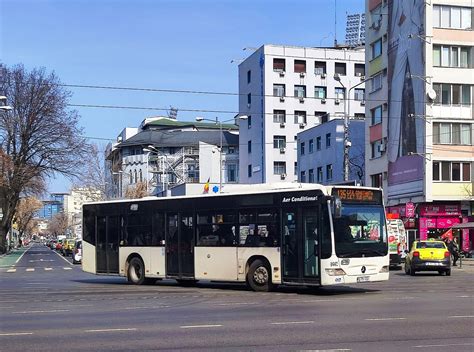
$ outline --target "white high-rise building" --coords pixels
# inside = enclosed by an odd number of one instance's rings
[[[240,133],[240,156],[239,165],[240,183],[262,183],[284,181],[296,181],[298,173],[296,135],[306,129],[333,119],[343,117],[345,112],[351,117],[364,117],[365,92],[364,88],[365,70],[365,48],[349,48],[345,47],[321,48],[263,45],[239,65],[239,114],[248,116],[247,121],[239,121]],[[344,92],[349,93],[346,101]]]

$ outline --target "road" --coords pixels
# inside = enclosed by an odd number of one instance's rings
[[[37,244],[32,246],[14,266],[0,267],[0,351],[109,351],[182,350],[207,351],[474,351],[474,294],[473,285],[474,267],[455,268],[451,277],[428,273],[410,277],[399,271],[393,271],[388,282],[367,284],[351,287],[334,287],[321,289],[293,288],[284,287],[269,293],[256,293],[248,290],[245,286],[233,284],[200,283],[195,287],[180,287],[171,280],[145,286],[134,286],[127,284],[124,278],[89,275],[81,271],[80,265],[74,265],[54,251]]]

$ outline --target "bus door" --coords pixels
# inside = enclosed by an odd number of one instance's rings
[[[318,207],[300,207],[298,208],[284,209],[282,215],[282,229],[283,239],[282,262],[283,282],[289,282],[304,283],[319,282],[319,236]]]
[[[107,217],[97,217],[97,221],[96,225],[97,227],[96,258],[96,272],[98,273],[119,274],[119,255],[118,251],[119,245],[119,216],[113,216]]]
[[[167,213],[167,226],[165,246],[166,248],[166,270],[167,276],[173,277],[194,278],[194,243],[193,220],[192,214]]]

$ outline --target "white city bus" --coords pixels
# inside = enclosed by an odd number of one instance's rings
[[[184,285],[201,280],[245,282],[255,291],[268,291],[276,284],[318,286],[389,280],[388,242],[382,192],[380,189],[342,186],[325,186],[314,184],[291,184],[283,186],[257,185],[247,186],[236,193],[113,201],[85,204],[83,208],[83,270],[92,273],[124,276],[134,285],[165,278],[174,279]]]

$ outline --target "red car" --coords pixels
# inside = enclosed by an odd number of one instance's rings
[[[59,251],[63,250],[62,249],[62,242],[59,242],[59,240],[56,244],[56,245],[55,249]]]

